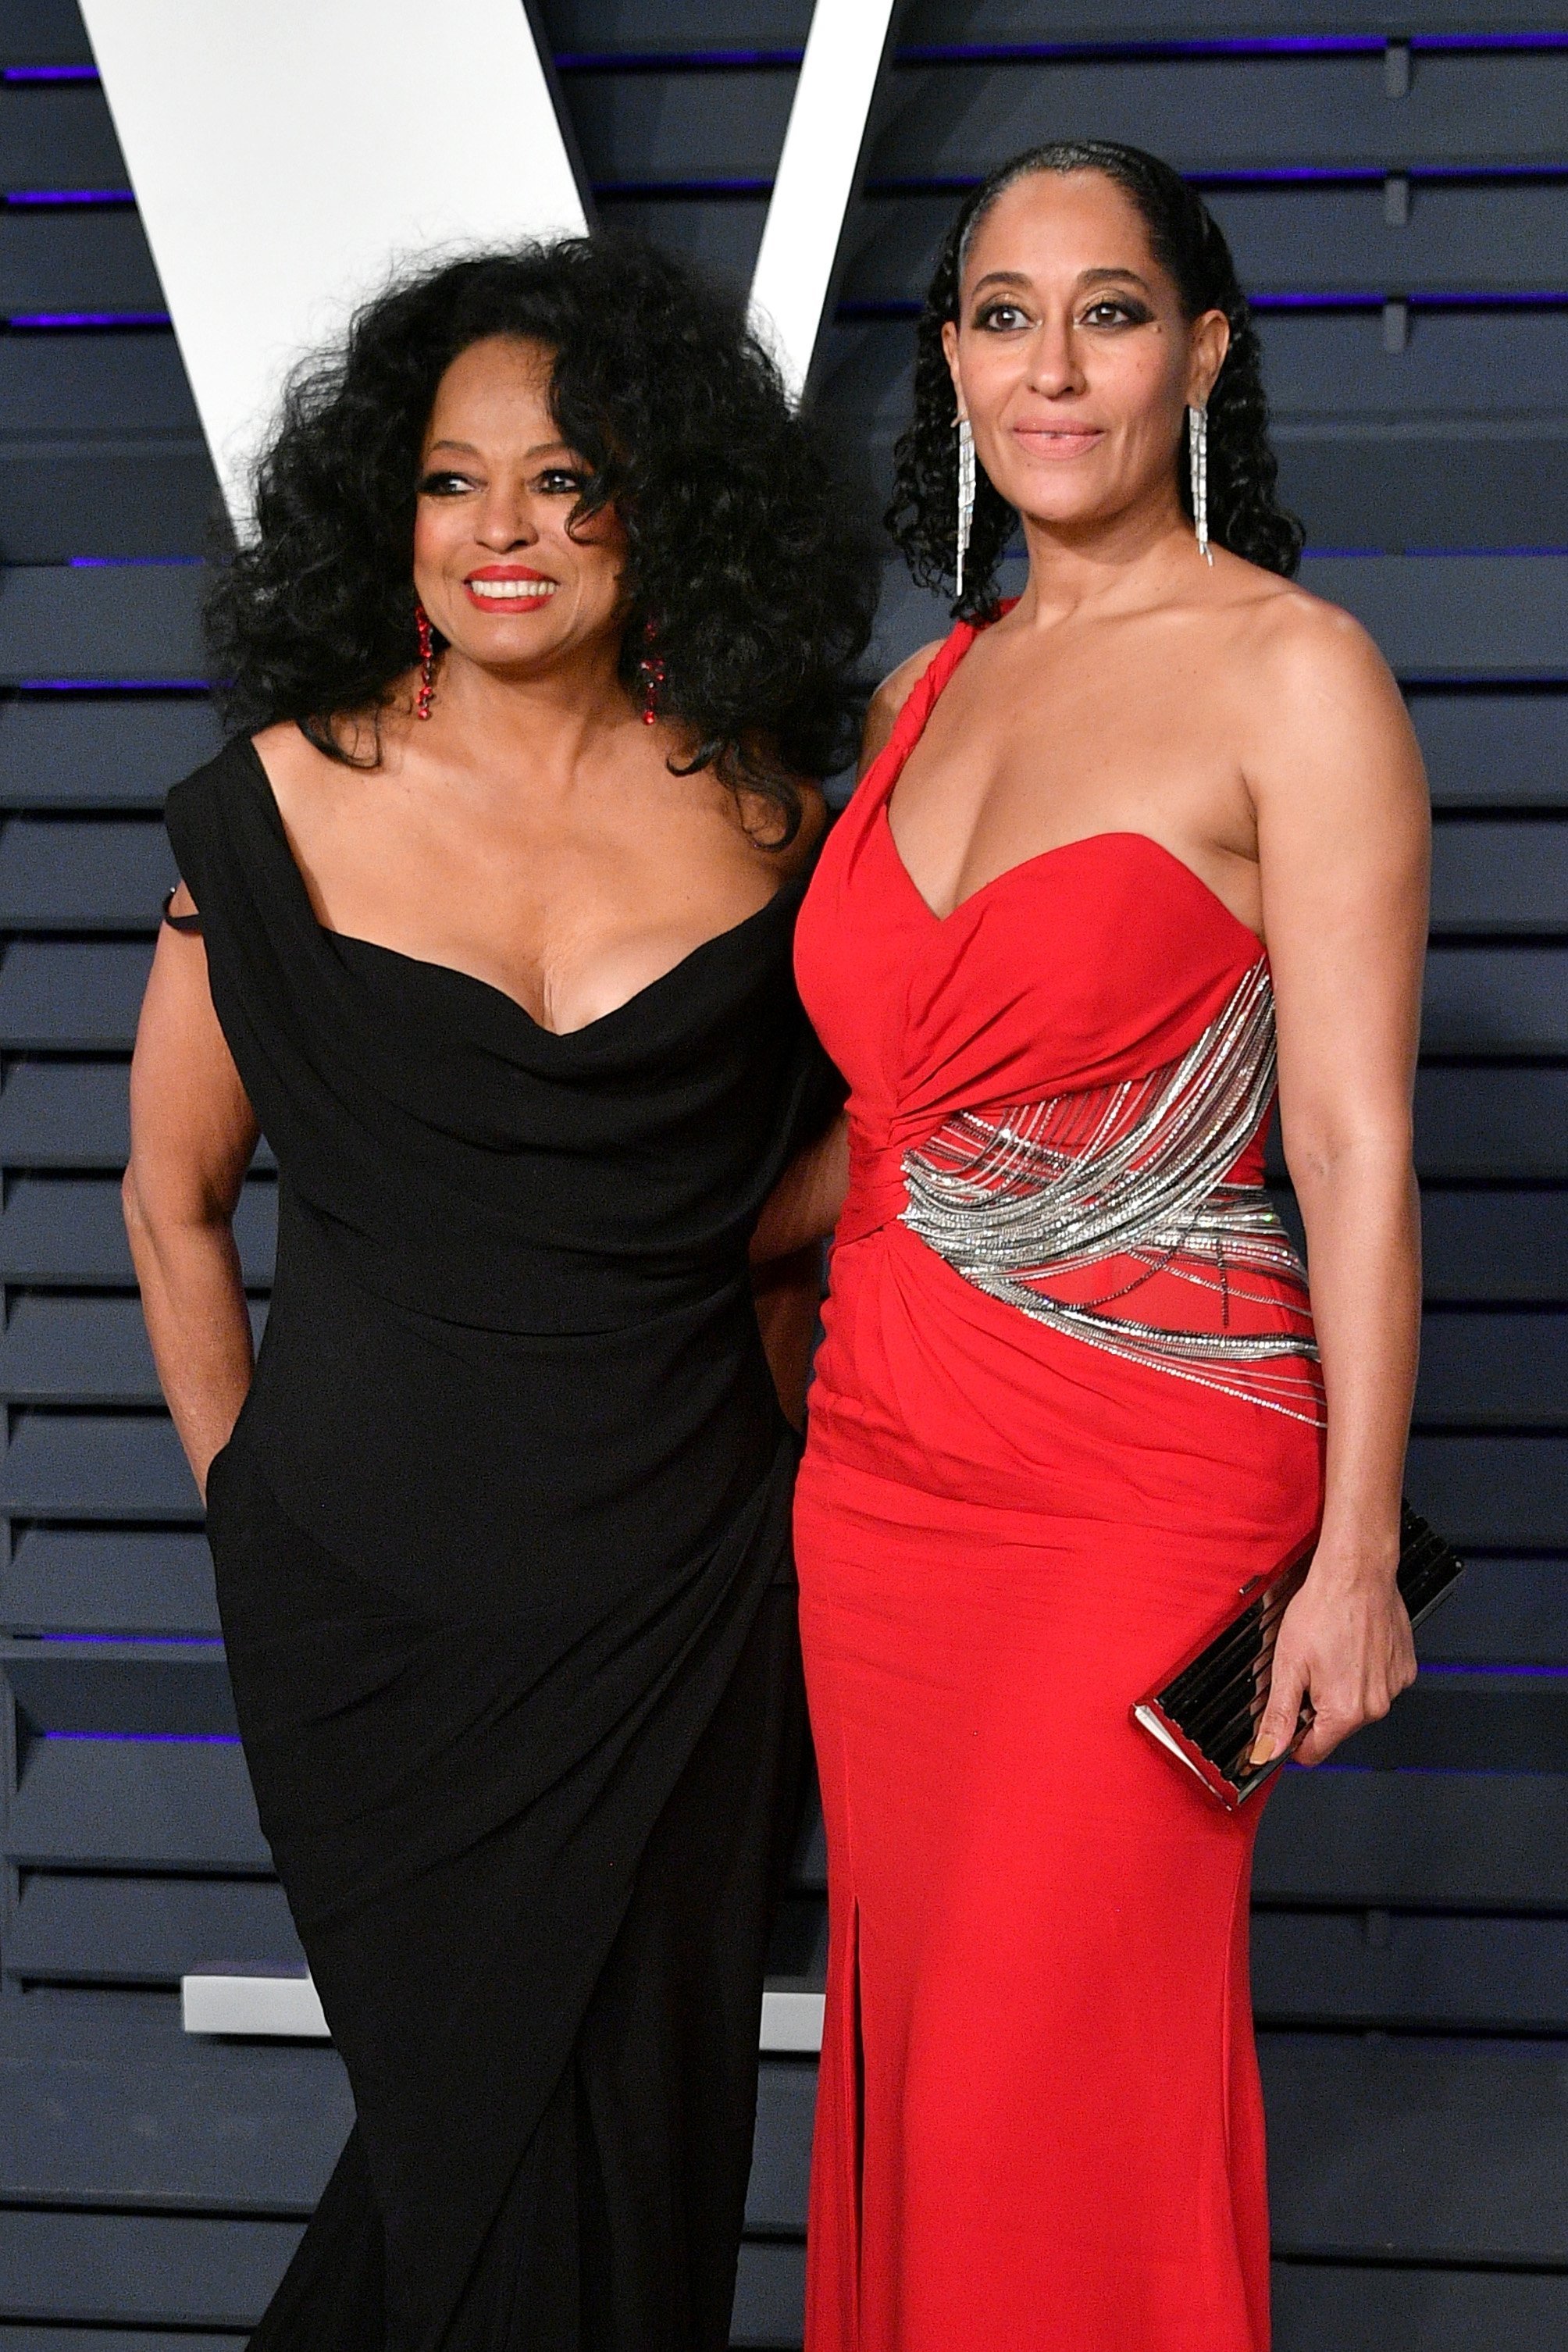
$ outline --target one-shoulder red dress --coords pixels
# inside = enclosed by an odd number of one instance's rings
[[[1131,1722],[1131,1705],[1221,1617],[1239,1585],[1311,1534],[1321,1507],[1323,1404],[1303,1275],[1262,1189],[1262,1134],[1275,1085],[1272,994],[1262,945],[1180,859],[1142,834],[1101,834],[1028,859],[937,919],[902,866],[886,815],[896,777],[975,631],[961,625],[934,660],[828,842],[796,929],[797,975],[808,1012],[851,1086],[851,1188],[837,1236],[795,1515],[803,1634],[828,1838],[831,1948],[808,2242],[808,2352],[1266,2352],[1269,2284],[1262,2115],[1248,1995],[1247,1896],[1257,1808],[1227,1815]]]

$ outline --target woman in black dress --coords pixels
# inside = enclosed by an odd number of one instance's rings
[[[357,2126],[254,2346],[261,2352],[716,2352],[726,2341],[750,2152],[764,1942],[802,1740],[787,1510],[797,1445],[769,1374],[747,1258],[760,1208],[789,1157],[833,1107],[789,977],[793,922],[823,818],[814,777],[840,760],[875,589],[868,550],[738,310],[644,248],[580,239],[436,269],[370,306],[342,352],[297,382],[258,479],[257,531],[217,592],[214,632],[240,732],[167,803],[181,881],[159,946],[134,1062],[127,1214],[160,1375],[204,1488],[237,1705],[261,1815],[356,2101]],[[259,1130],[280,1168],[278,1281],[255,1374],[229,1218]],[[781,1341],[798,1332],[815,1293],[773,1288]]]

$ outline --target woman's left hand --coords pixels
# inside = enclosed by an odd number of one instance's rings
[[[1310,1704],[1314,1718],[1295,1759],[1305,1766],[1321,1762],[1352,1733],[1386,1715],[1394,1698],[1415,1680],[1416,1665],[1409,1618],[1389,1567],[1337,1559],[1321,1548],[1307,1579],[1282,1619],[1274,1658],[1269,1699],[1251,1753],[1254,1763],[1263,1763],[1289,1747],[1304,1701]]]

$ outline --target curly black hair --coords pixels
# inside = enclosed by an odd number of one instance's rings
[[[943,324],[957,319],[963,267],[975,230],[1003,192],[1021,179],[1043,173],[1100,172],[1127,193],[1145,224],[1154,256],[1172,278],[1187,318],[1218,309],[1230,321],[1230,345],[1208,402],[1207,476],[1209,531],[1213,541],[1266,570],[1293,577],[1305,540],[1303,526],[1276,499],[1277,463],[1268,437],[1258,338],[1223,233],[1201,198],[1167,163],[1141,149],[1110,141],[1058,141],[1028,150],[996,169],[965,198],[943,243],[917,329],[914,417],[895,449],[894,493],[886,523],[921,584],[939,591],[955,576],[957,475],[954,393],[942,340]],[[977,466],[976,494],[963,596],[952,607],[956,618],[981,619],[995,610],[997,567],[1016,528],[1016,514]],[[1184,510],[1192,512],[1184,444],[1175,459]]]
[[[412,545],[421,445],[441,376],[461,351],[493,335],[532,339],[553,353],[550,404],[563,437],[590,469],[571,525],[613,503],[626,535],[622,679],[631,688],[651,636],[663,668],[659,707],[694,747],[678,772],[710,768],[731,789],[773,802],[791,839],[801,814],[796,778],[831,774],[850,758],[864,693],[854,671],[869,639],[880,575],[877,540],[810,427],[793,413],[774,362],[747,324],[742,304],[638,239],[599,235],[534,243],[424,268],[395,281],[357,313],[341,347],[304,363],[287,386],[279,427],[255,469],[255,530],[219,572],[206,608],[207,632],[227,723],[244,731],[291,719],[325,754],[351,764],[379,763],[379,718],[417,656]],[[357,762],[334,721],[368,717],[374,748]]]

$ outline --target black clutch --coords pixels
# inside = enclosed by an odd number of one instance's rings
[[[1304,1707],[1294,1736],[1285,1752],[1255,1768],[1247,1759],[1268,1696],[1275,1644],[1284,1612],[1305,1580],[1313,1554],[1309,1544],[1268,1574],[1258,1576],[1238,1590],[1238,1607],[1152,1691],[1132,1706],[1132,1717],[1224,1806],[1234,1811],[1270,1779],[1306,1734],[1312,1720],[1310,1706]],[[1417,1626],[1453,1592],[1465,1570],[1443,1538],[1406,1504],[1402,1507],[1401,1557],[1396,1580],[1413,1626]]]

